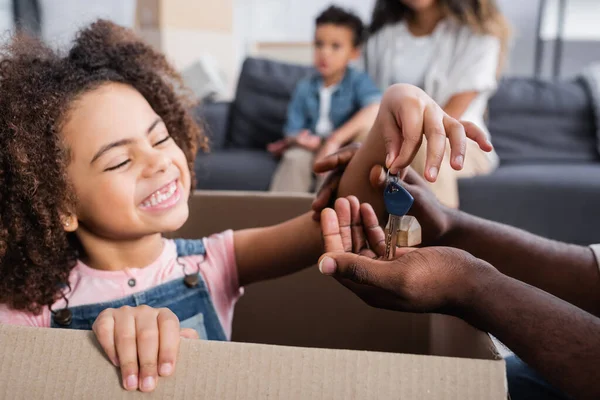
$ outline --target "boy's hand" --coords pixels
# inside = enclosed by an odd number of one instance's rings
[[[310,151],[317,151],[321,146],[322,142],[320,137],[311,133],[309,130],[305,130],[296,136],[294,144],[298,146],[302,147]]]
[[[435,182],[445,151],[446,143],[448,138],[451,148],[451,156],[450,165],[457,170],[462,169],[465,157],[466,145],[466,138],[476,141],[482,150],[488,152],[492,150],[492,145],[488,141],[485,133],[473,123],[467,122],[460,122],[446,114],[424,91],[415,86],[403,84],[397,84],[390,87],[385,93],[382,100],[379,113],[371,131],[381,135],[384,139],[386,151],[386,166],[394,174],[410,165],[422,143],[423,136],[427,138],[427,151],[425,171],[425,178],[431,182]]]
[[[285,138],[272,143],[268,144],[267,149],[272,155],[276,157],[280,157],[285,151],[289,146],[289,140]]]
[[[123,385],[126,390],[140,390],[144,392],[149,392],[155,389],[158,375],[167,377],[173,373],[179,348],[180,337],[191,338],[198,338],[198,334],[192,329],[180,329],[179,321],[176,315],[167,308],[156,309],[143,305],[134,308],[126,306],[118,309],[106,309],[100,313],[92,328],[100,344],[113,364],[121,369]]]

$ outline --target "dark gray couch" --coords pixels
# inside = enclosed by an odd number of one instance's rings
[[[283,137],[282,130],[286,118],[287,104],[298,80],[310,73],[310,68],[265,60],[249,58],[243,64],[234,101],[230,103],[226,102],[204,104],[197,111],[197,115],[204,123],[211,142],[211,153],[197,157],[196,168],[198,188],[203,189],[230,190],[250,190],[267,191],[278,162],[265,150],[268,144]]]
[[[581,244],[600,242],[600,155],[597,149],[596,128],[590,98],[585,85],[578,81],[560,82],[554,83],[515,78],[503,80],[495,97],[490,101],[489,124],[493,142],[501,160],[500,166],[492,175],[460,180],[459,184],[461,208],[472,214],[510,224],[550,238]],[[309,73],[309,68],[258,59],[247,59],[243,66],[235,98],[232,103],[207,103],[197,110],[198,117],[204,121],[212,143],[211,153],[197,157],[196,168],[199,188],[225,190],[267,190],[277,163],[265,149],[268,143],[281,137],[287,103],[297,80]]]

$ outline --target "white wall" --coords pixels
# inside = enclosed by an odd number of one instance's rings
[[[239,27],[242,38],[246,41],[308,41],[312,38],[314,27],[314,18],[328,6],[331,2],[320,0],[235,0],[234,19],[234,26]],[[356,12],[365,22],[370,19],[370,13],[375,0],[334,0],[336,5],[349,8]]]
[[[53,45],[63,48],[69,46],[75,35],[78,30],[99,18],[109,19],[120,25],[128,27],[133,27],[135,15],[136,0],[111,0],[93,1],[71,0],[41,0],[40,2],[42,17],[42,36],[44,40]]]
[[[13,28],[14,24],[13,20],[13,16],[12,1],[10,0],[0,0],[0,37],[5,37]]]
[[[578,40],[582,41],[591,40],[600,40],[600,1],[596,0],[566,0],[566,7],[565,29],[564,34],[566,40]],[[559,0],[548,0],[548,4],[543,23],[542,36],[545,39],[551,39],[556,37],[557,33],[557,23],[559,7]]]
[[[243,60],[251,43],[257,41],[310,41],[314,26],[313,22],[316,15],[331,2],[324,0],[234,0],[234,35],[236,43],[236,51],[238,62]],[[565,46],[564,62],[566,66],[565,75],[573,75],[578,67],[600,58],[600,41],[598,45],[591,40],[600,40],[600,0],[568,0],[565,36],[568,42]],[[509,62],[507,73],[515,75],[531,75],[533,71],[535,51],[537,20],[539,0],[496,0],[512,25],[514,30],[512,57]],[[543,22],[542,36],[547,40],[556,37],[556,26],[558,0],[547,0],[548,6]],[[331,0],[336,4],[354,9],[362,17],[365,22],[369,21],[374,0]],[[550,46],[546,45],[545,65],[549,65],[551,55]]]
[[[561,66],[562,76],[571,76],[578,73],[581,69],[591,62],[600,61],[600,6],[600,0],[567,0],[564,38],[565,42]],[[507,73],[514,75],[531,75],[534,69],[535,47],[539,0],[497,0],[502,10],[513,26],[514,32],[512,53]],[[551,68],[552,58],[553,40],[556,36],[556,30],[558,14],[558,0],[547,0],[547,8],[542,21],[542,37],[545,41],[544,45],[543,72],[547,77]]]

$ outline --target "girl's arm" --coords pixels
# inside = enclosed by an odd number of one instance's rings
[[[314,221],[310,212],[274,226],[241,230],[234,232],[234,243],[240,286],[260,281],[288,275],[315,264],[324,249],[322,241],[319,223]]]

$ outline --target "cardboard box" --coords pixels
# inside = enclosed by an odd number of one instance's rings
[[[118,399],[122,398],[275,399],[506,399],[505,363],[497,355],[489,337],[459,320],[439,315],[398,313],[370,308],[332,279],[320,275],[314,267],[294,275],[248,287],[236,310],[233,331],[234,344],[187,340],[182,343],[176,375],[161,379],[154,394],[130,393],[121,389],[118,371],[107,361],[90,332],[0,326],[0,399]],[[238,229],[277,223],[309,210],[311,197],[307,195],[287,196],[253,193],[198,192],[191,199],[191,218],[176,236],[197,238],[230,228]]]

